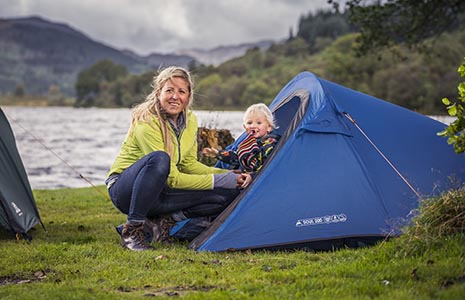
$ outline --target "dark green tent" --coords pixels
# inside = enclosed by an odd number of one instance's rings
[[[17,149],[14,135],[10,125],[4,113],[0,107],[0,226],[5,228],[8,231],[29,238],[27,232],[35,225],[41,221],[33,195],[29,181],[20,156]]]

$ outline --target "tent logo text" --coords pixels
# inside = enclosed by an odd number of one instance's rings
[[[314,217],[305,219],[301,219],[297,220],[295,226],[298,227],[317,225],[322,225],[326,224],[335,223],[345,222],[347,221],[347,217],[345,214],[341,213],[341,214],[328,215],[319,217]]]
[[[22,216],[23,213],[19,207],[13,202],[11,202],[12,205],[15,210],[15,211],[18,216]]]

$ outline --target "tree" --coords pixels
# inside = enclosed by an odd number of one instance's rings
[[[449,30],[459,28],[465,15],[465,0],[425,0],[421,1],[411,0],[349,0],[345,2],[349,9],[351,22],[359,27],[360,33],[358,40],[358,54],[364,54],[383,48],[389,48],[398,44],[404,44],[412,48],[423,47],[425,39],[438,36]],[[437,134],[448,138],[448,143],[453,145],[456,153],[465,153],[465,125],[464,108],[462,104],[456,102],[452,102],[447,98],[443,98],[442,102],[447,108],[448,114],[457,118],[444,130]],[[459,101],[465,102],[465,81],[458,85]],[[457,69],[461,76],[465,76],[465,62]],[[338,9],[340,0],[327,0]]]
[[[301,38],[296,38],[292,40],[287,42],[287,45],[285,55],[288,56],[298,57],[300,55],[306,55],[309,51],[309,47],[307,43]]]
[[[104,83],[113,82],[120,78],[128,75],[128,71],[124,66],[113,63],[111,60],[101,60],[78,74],[77,80],[75,85],[77,97],[76,106],[90,106],[94,105],[94,102],[100,91],[100,85]]]
[[[49,86],[47,97],[50,103],[51,104],[55,105],[59,105],[63,103],[64,101],[64,97],[59,86],[55,84],[53,84]]]
[[[294,37],[293,29],[291,26],[289,30],[289,34],[288,41],[290,41],[294,39]]]
[[[461,0],[425,0],[421,1],[413,0],[389,0],[385,1],[375,0],[351,0],[347,1],[337,0],[329,0],[335,7],[339,7],[340,3],[345,2],[349,12],[349,20],[359,29],[360,33],[358,40],[358,53],[361,55],[398,44],[403,43],[410,47],[421,47],[424,40],[428,38],[438,36],[444,32],[458,27],[465,11],[465,1]]]
[[[24,97],[25,93],[25,90],[23,85],[21,84],[17,84],[14,91],[14,96],[18,97],[19,98]]]
[[[319,50],[316,46],[318,39],[327,38],[333,40],[340,36],[353,31],[353,29],[350,25],[346,13],[340,13],[337,8],[335,12],[322,10],[315,13],[310,13],[306,16],[301,16],[299,21],[297,37],[302,38],[308,45],[309,49],[313,54]]]

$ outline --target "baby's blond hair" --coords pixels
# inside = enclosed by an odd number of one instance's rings
[[[268,106],[263,103],[257,103],[259,104],[254,104],[248,107],[244,115],[243,120],[244,125],[246,121],[249,116],[254,113],[258,113],[263,115],[269,124],[274,130],[276,127],[276,125],[274,117],[271,111],[268,107]]]

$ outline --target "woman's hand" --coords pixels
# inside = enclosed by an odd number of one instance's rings
[[[202,154],[208,157],[216,157],[218,154],[218,150],[214,148],[206,148],[202,149]]]
[[[237,188],[245,189],[248,185],[249,186],[252,181],[252,178],[250,174],[246,173],[240,173],[237,178]]]

